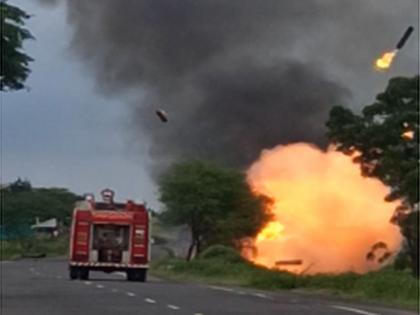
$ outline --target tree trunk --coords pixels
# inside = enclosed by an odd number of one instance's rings
[[[199,237],[197,233],[196,233],[194,229],[191,229],[191,244],[188,250],[187,259],[187,261],[191,261],[194,257],[194,250],[195,248],[195,253],[198,253]]]
[[[197,237],[196,244],[196,253],[198,256],[201,252],[202,246],[201,240],[198,238]]]
[[[412,258],[411,260],[411,264],[413,275],[418,278],[420,277],[419,264],[419,259],[418,254],[417,252],[417,257]]]
[[[419,278],[419,249],[418,236],[416,236],[418,237],[408,241],[408,247],[411,265],[412,272],[415,277]]]
[[[194,249],[196,245],[194,239],[189,247],[186,259],[187,261],[191,261],[193,252],[194,252]]]
[[[409,257],[410,257],[411,265],[412,272],[414,276],[419,277],[419,211],[413,211],[402,223],[402,233],[405,237],[407,241],[407,245]]]

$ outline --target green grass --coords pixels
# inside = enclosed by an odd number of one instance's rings
[[[9,241],[1,240],[1,256],[0,254],[1,260],[14,260],[20,257],[23,252],[23,249],[20,243],[15,241]]]
[[[311,290],[327,290],[332,294],[357,298],[365,300],[370,300],[384,302],[389,304],[413,307],[417,307],[419,302],[419,280],[414,277],[408,272],[394,270],[390,268],[361,275],[352,273],[337,275],[319,275],[299,277],[296,278],[296,287]]]
[[[29,239],[19,240],[1,241],[1,256],[0,256],[2,260],[13,260],[18,259],[24,256],[32,255],[45,254],[48,256],[58,256],[67,254],[68,246],[68,238],[65,236],[61,236],[57,238],[52,238],[36,237]]]
[[[190,262],[178,259],[166,259],[152,264],[152,271],[155,275],[181,281],[195,281],[216,284],[234,285],[269,290],[294,290],[306,292],[319,293],[351,298],[361,300],[382,302],[391,305],[413,308],[418,307],[419,281],[408,272],[398,271],[388,268],[383,270],[362,275],[351,273],[336,275],[310,275],[300,276],[285,272],[258,267],[244,260],[231,249],[219,247],[215,249],[211,248],[196,259]]]

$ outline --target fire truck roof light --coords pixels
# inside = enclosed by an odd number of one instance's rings
[[[84,199],[87,201],[94,201],[94,195],[91,193],[87,193],[89,194],[85,194]]]
[[[110,189],[107,188],[103,190],[102,189],[101,194],[102,198],[104,202],[109,203],[113,203],[114,195],[114,191]]]

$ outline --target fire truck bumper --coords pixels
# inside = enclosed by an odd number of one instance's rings
[[[144,269],[148,269],[150,265],[146,264],[126,264],[116,263],[94,262],[84,262],[70,261],[69,263],[69,267],[82,267],[87,268],[91,270],[94,270],[110,272],[119,270]]]

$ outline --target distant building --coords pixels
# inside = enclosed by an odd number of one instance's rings
[[[52,218],[48,220],[41,222],[40,222],[38,217],[36,217],[36,223],[30,227],[35,232],[39,234],[45,234],[53,236],[58,236],[58,222],[56,218]]]

